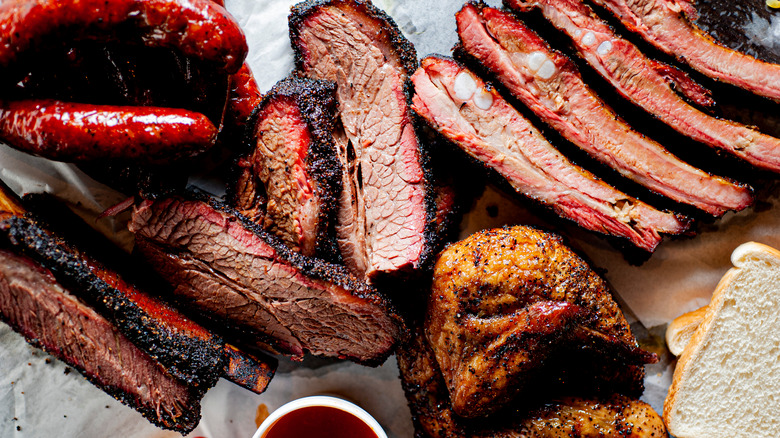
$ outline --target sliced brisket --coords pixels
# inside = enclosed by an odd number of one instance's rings
[[[709,116],[685,102],[674,90],[667,79],[666,73],[674,68],[649,59],[632,43],[620,37],[586,5],[579,0],[506,0],[506,4],[515,9],[539,8],[548,20],[559,29],[567,33],[572,40],[580,55],[624,96],[679,132],[705,144],[722,149],[745,160],[758,167],[778,172],[780,168],[780,140],[738,123]],[[678,85],[682,82],[682,90],[689,89],[690,79],[677,70]]]
[[[193,194],[145,201],[135,208],[129,228],[136,234],[136,248],[175,288],[175,293],[192,307],[225,326],[244,330],[248,336],[242,343],[263,343],[283,353],[300,356],[306,351],[319,355],[351,359],[364,364],[380,364],[391,352],[401,329],[400,319],[381,295],[368,285],[354,278],[345,268],[295,253],[248,219],[229,208],[201,195]]]
[[[415,88],[413,109],[439,131],[470,155],[503,176],[517,192],[540,202],[563,216],[590,230],[627,238],[635,245],[651,252],[661,240],[660,233],[678,234],[687,228],[687,221],[672,214],[661,212],[613,188],[585,170],[574,165],[545,140],[539,132],[495,91],[462,66],[449,59],[437,57],[428,57],[422,60],[422,66],[412,78]]]
[[[676,201],[692,205],[713,215],[721,215],[729,210],[741,210],[753,202],[751,187],[710,175],[679,160],[660,145],[635,131],[621,119],[585,84],[573,63],[563,55],[552,50],[545,42],[513,16],[500,10],[469,3],[457,15],[458,31],[462,46],[468,55],[478,60],[516,96],[543,120],[575,144],[622,174],[647,187]]]
[[[229,344],[225,344],[225,355],[227,359],[223,373],[226,378],[237,384],[258,394],[263,393],[267,387],[275,373],[278,362],[276,359],[263,355],[256,355],[248,353],[239,348]]]
[[[353,179],[345,188],[340,207],[338,230],[340,244],[347,266],[359,275],[371,278],[416,268],[423,263],[426,241],[426,225],[433,214],[433,203],[428,197],[422,150],[414,129],[408,103],[409,76],[417,67],[415,49],[402,35],[392,19],[365,0],[309,0],[294,6],[290,18],[290,36],[296,55],[296,66],[305,76],[335,81],[338,85],[337,94],[345,136],[340,148],[347,173]]]
[[[693,2],[670,0],[594,0],[595,3],[609,10],[629,29],[641,35],[645,40],[708,76],[743,88],[760,95],[776,100],[780,100],[780,65],[766,62],[723,46],[689,20],[696,20],[697,14]]]
[[[206,388],[193,386],[173,376],[145,352],[134,345],[106,319],[72,295],[54,279],[53,275],[32,259],[0,249],[0,318],[34,345],[43,349],[75,368],[91,382],[121,402],[135,409],[157,426],[186,434],[197,426],[200,419],[200,400]]]
[[[238,210],[278,237],[294,250],[308,256],[316,256],[333,261],[339,260],[335,234],[335,227],[337,200],[340,195],[343,171],[337,153],[337,148],[333,133],[337,118],[337,102],[335,98],[335,82],[291,77],[277,83],[263,100],[257,111],[257,125],[250,138],[251,150],[237,161],[240,174],[232,198]]]

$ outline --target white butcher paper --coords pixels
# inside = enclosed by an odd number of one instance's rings
[[[780,202],[777,195],[761,195],[757,206],[738,213],[729,213],[691,239],[666,239],[649,260],[640,266],[630,265],[616,249],[600,238],[571,226],[559,230],[571,238],[571,243],[589,257],[595,267],[606,270],[605,276],[617,292],[628,315],[648,328],[665,325],[676,316],[706,304],[720,277],[730,268],[730,254],[739,244],[751,240],[780,248]],[[68,372],[65,365],[29,345],[8,327],[0,322],[0,438],[77,437],[165,438],[181,435],[160,430],[83,379],[76,371]],[[285,359],[266,392],[259,396],[222,379],[203,399],[203,421],[188,437],[227,438],[250,438],[254,432],[256,412],[261,404],[270,411],[295,398],[316,394],[336,394],[356,402],[376,417],[392,438],[405,438],[413,436],[411,419],[401,387],[394,357],[380,368],[369,368],[346,362],[308,360],[299,365]],[[87,218],[122,200],[123,196],[90,179],[71,165],[31,157],[0,144],[0,178],[19,194],[48,191],[77,205]],[[287,30],[287,15],[295,0],[227,0],[226,7],[244,28],[250,47],[248,60],[263,92],[290,73],[294,63]],[[449,54],[456,41],[454,13],[463,5],[459,0],[378,0],[374,3],[395,19],[404,34],[414,43],[420,57],[432,53]],[[489,186],[461,223],[461,238],[484,228],[516,224],[544,224],[527,212],[515,198]],[[647,373],[645,398],[659,413],[671,378],[672,366],[662,363]],[[120,222],[103,219],[95,225],[127,249],[131,238]],[[487,3],[498,7],[498,0]]]

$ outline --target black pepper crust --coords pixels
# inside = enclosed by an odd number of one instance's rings
[[[92,268],[105,269],[102,265],[64,240],[49,233],[30,218],[13,216],[0,222],[0,247],[28,257],[52,273],[59,283],[92,306],[114,324],[125,336],[159,362],[174,376],[203,391],[213,386],[220,376],[226,359],[222,350],[222,340],[212,334],[206,339],[190,335],[166,326],[165,321],[147,313],[128,296],[133,293],[113,286],[120,277],[115,272],[107,271],[107,276],[98,275]],[[156,301],[164,312],[177,312],[172,307]]]
[[[242,193],[238,178],[243,168],[234,163],[248,158],[253,154],[259,126],[257,122],[258,115],[269,105],[281,98],[291,98],[298,107],[313,141],[306,156],[307,172],[314,182],[316,192],[320,201],[315,256],[334,263],[340,263],[342,259],[337,244],[336,231],[338,200],[342,190],[341,176],[344,170],[338,157],[336,144],[333,135],[335,124],[340,123],[338,117],[338,102],[335,97],[336,83],[331,81],[313,79],[291,75],[276,83],[263,99],[250,118],[255,129],[247,132],[248,137],[243,141],[248,150],[234,161],[233,176],[228,193],[228,201],[231,206],[236,206],[239,198],[249,196],[258,200],[257,193]],[[256,180],[255,187],[263,184],[253,175]],[[243,172],[252,172],[247,169]]]
[[[431,270],[434,257],[443,244],[443,229],[437,219],[437,191],[433,184],[434,176],[431,169],[431,155],[430,146],[422,140],[420,129],[424,124],[411,108],[414,88],[410,78],[419,65],[416,49],[410,41],[404,36],[395,22],[387,13],[373,5],[370,0],[307,0],[292,6],[289,18],[289,34],[294,53],[295,67],[298,75],[304,75],[306,70],[305,48],[301,40],[301,34],[307,19],[316,14],[324,7],[332,7],[350,9],[366,18],[375,22],[381,33],[375,36],[384,46],[390,49],[399,59],[403,82],[403,90],[417,141],[425,188],[425,198],[426,224],[423,232],[424,244],[417,269],[417,277],[421,277]],[[399,278],[376,278],[377,283],[386,283],[391,284]]]
[[[280,239],[264,230],[257,224],[228,205],[194,187],[189,188],[167,198],[175,198],[183,202],[202,202],[228,217],[228,221],[235,221],[251,232],[273,249],[275,258],[284,263],[288,264],[304,275],[312,279],[328,282],[341,287],[352,295],[376,306],[386,315],[394,327],[393,337],[397,340],[405,338],[408,333],[403,319],[391,302],[383,293],[365,282],[358,279],[348,271],[346,267],[328,262],[317,258],[304,256],[287,247]],[[383,354],[369,360],[349,359],[362,365],[373,366],[381,365],[394,352],[392,348]]]
[[[289,34],[295,57],[295,69],[300,72],[305,71],[305,48],[300,45],[300,34],[306,20],[318,12],[320,8],[329,6],[352,9],[377,23],[377,27],[383,31],[376,36],[380,41],[390,47],[399,58],[407,76],[411,75],[417,69],[418,63],[416,50],[410,41],[403,35],[395,21],[382,10],[373,5],[370,0],[307,0],[292,6],[289,18]]]
[[[43,343],[39,338],[31,337],[27,329],[6,318],[0,312],[0,320],[9,325],[17,333],[23,336],[29,344],[46,352],[68,364],[71,368],[76,370],[91,383],[118,401],[134,409],[153,424],[163,429],[176,431],[186,435],[199,424],[201,417],[201,401],[206,389],[188,386],[188,398],[186,406],[181,406],[180,415],[173,417],[166,410],[162,409],[158,411],[142,404],[138,403],[136,394],[129,393],[115,386],[103,383],[100,376],[87,372],[81,364],[72,358],[60,353],[58,347]],[[65,374],[70,374],[69,368],[65,367]],[[179,380],[175,377],[170,377]]]

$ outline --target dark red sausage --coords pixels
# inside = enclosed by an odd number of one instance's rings
[[[248,64],[244,63],[240,70],[236,73],[230,76],[230,86],[228,106],[228,116],[231,120],[235,120],[243,123],[248,119],[254,109],[259,105],[262,100],[263,96]]]
[[[9,102],[0,102],[0,139],[17,149],[33,154],[60,161],[78,161],[111,158],[130,159],[146,162],[157,162],[185,156],[191,156],[206,150],[214,144],[217,128],[202,114],[186,110],[154,107],[108,106],[62,102],[51,100],[24,100]]]
[[[20,53],[33,48],[42,41],[50,38],[69,39],[110,37],[119,29],[135,29],[144,43],[149,46],[176,48],[185,55],[218,63],[231,73],[238,71],[244,61],[248,49],[243,32],[233,18],[221,5],[208,0],[8,0],[0,3],[0,67],[8,67],[14,63]]]

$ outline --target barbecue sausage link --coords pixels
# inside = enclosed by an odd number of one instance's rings
[[[0,139],[15,148],[25,152],[60,161],[79,161],[109,158],[122,159],[131,159],[144,162],[158,162],[197,154],[213,146],[218,129],[202,114],[180,109],[150,107],[110,106],[62,102],[53,100],[24,100],[9,102],[0,102]]]
[[[217,63],[231,73],[238,71],[244,61],[248,49],[244,34],[235,20],[222,6],[209,0],[70,0],[8,0],[0,4],[0,67],[7,68],[15,62],[21,53],[34,48],[44,41],[57,38],[104,38],[111,39],[118,29],[135,31],[145,45],[179,49],[184,55]]]

